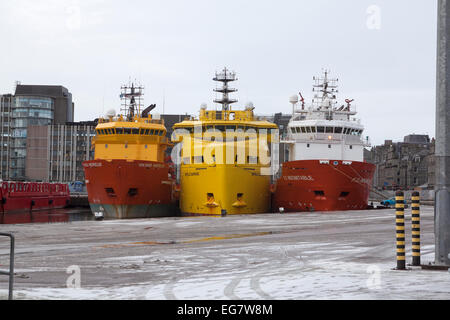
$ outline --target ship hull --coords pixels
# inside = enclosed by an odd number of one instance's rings
[[[325,161],[321,160],[303,160],[299,161],[291,161],[283,164],[281,177],[277,180],[276,190],[273,196],[272,209],[276,213],[281,207],[286,212],[325,211],[358,210],[367,208],[370,189],[372,182],[375,169],[375,165],[366,162],[329,160]]]
[[[177,209],[172,196],[172,191],[173,181],[168,178],[169,169],[168,165],[159,162],[135,160],[91,160],[83,162],[84,167],[89,204],[93,213],[101,212],[105,218],[119,219],[142,218],[173,216],[177,215]]]
[[[68,186],[66,184],[54,183],[43,183],[21,182],[2,182],[0,189],[0,213],[18,213],[26,211],[33,211],[57,209],[66,207],[70,201],[70,194]]]
[[[270,211],[270,176],[261,175],[258,167],[229,165],[205,166],[184,166],[181,168],[180,205],[181,212],[185,215],[202,215],[245,214],[266,213]]]

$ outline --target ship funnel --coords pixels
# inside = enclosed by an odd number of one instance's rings
[[[141,117],[144,118],[148,117],[148,115],[150,112],[151,111],[155,108],[156,108],[156,104],[152,104],[142,111],[142,113]]]

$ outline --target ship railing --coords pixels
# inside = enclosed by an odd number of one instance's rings
[[[352,135],[347,135],[331,133],[311,133],[309,134],[303,134],[299,137],[300,136],[293,137],[291,136],[289,140],[297,142],[302,142],[325,141],[340,141],[344,140],[346,143],[361,144],[365,144],[366,140],[363,141],[360,136]]]
[[[9,271],[4,271],[0,270],[0,275],[5,275],[9,276],[9,278],[8,299],[11,300],[13,299],[13,294],[14,274],[14,254],[15,242],[15,238],[12,233],[1,233],[0,231],[0,236],[9,237],[10,239],[10,262]]]

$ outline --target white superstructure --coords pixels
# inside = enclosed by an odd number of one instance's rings
[[[297,94],[289,99],[293,106],[293,115],[288,125],[288,132],[287,141],[281,141],[289,145],[289,161],[306,160],[328,160],[363,161],[363,151],[364,147],[370,146],[368,138],[363,138],[364,127],[361,125],[360,120],[353,117],[357,113],[350,103],[354,100],[346,100],[346,105],[336,106],[337,84],[338,79],[328,79],[328,71],[324,71],[324,76],[319,78],[313,77],[315,83],[313,87],[314,97],[310,106],[305,108],[304,100],[300,93],[300,107]]]

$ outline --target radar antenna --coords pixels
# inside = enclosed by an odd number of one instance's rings
[[[339,91],[337,90],[338,86],[337,83],[339,79],[328,79],[329,70],[324,70],[324,75],[321,77],[312,77],[315,82],[313,86],[313,92],[318,92],[314,95],[313,104],[318,111],[324,109],[328,110],[332,109],[336,102],[336,95]]]
[[[127,121],[131,121],[135,115],[140,116],[142,103],[144,92],[143,94],[144,87],[140,85],[135,86],[133,82],[130,84],[121,86],[121,92],[120,97],[122,101],[121,106],[121,110],[127,118]]]
[[[215,76],[213,79],[214,81],[223,82],[222,87],[214,89],[215,93],[216,92],[222,93],[222,99],[216,99],[213,101],[222,105],[222,110],[224,111],[228,110],[231,104],[238,101],[235,99],[230,99],[228,95],[232,92],[236,92],[238,89],[228,87],[228,82],[231,82],[237,80],[235,72],[231,72],[225,67],[222,72],[218,73],[216,72]]]

